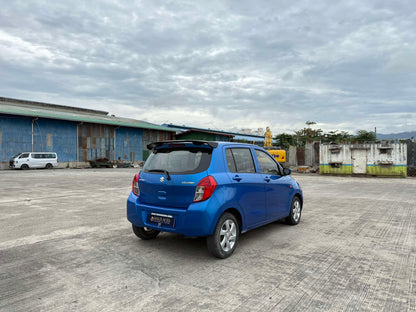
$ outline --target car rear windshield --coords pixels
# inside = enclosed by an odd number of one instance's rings
[[[175,149],[169,148],[167,149],[158,149],[153,151],[146,162],[143,169],[144,172],[151,172],[154,170],[164,170],[171,174],[189,174],[198,173],[207,170],[210,164],[212,153],[212,149],[208,148],[185,148]]]

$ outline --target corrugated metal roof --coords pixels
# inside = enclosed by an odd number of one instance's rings
[[[164,126],[166,126],[176,130],[178,132],[189,130],[203,131],[214,132],[218,134],[226,135],[230,135],[234,136],[234,139],[244,139],[252,141],[264,141],[264,136],[257,135],[245,134],[233,132],[229,132],[220,130],[216,130],[200,128],[185,126],[176,125],[170,124],[164,124]]]
[[[264,141],[264,137],[254,135],[250,135],[238,134],[240,135],[235,135],[234,140],[242,140],[258,142],[262,142]]]
[[[176,132],[174,129],[133,119],[110,116],[109,117],[107,112],[103,111],[87,109],[44,103],[21,100],[0,97],[0,113],[3,114],[46,118],[71,121],[103,124],[155,130],[161,130],[165,131]]]
[[[177,133],[177,135],[181,135],[186,133],[195,132],[200,133],[204,133],[216,135],[220,135],[230,137],[234,137],[234,135],[222,132],[218,132],[205,130],[195,129],[189,129],[191,130],[182,131],[184,132]]]

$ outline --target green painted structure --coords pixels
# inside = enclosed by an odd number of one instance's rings
[[[319,170],[320,174],[331,174],[338,175],[336,174],[343,175],[349,175],[353,174],[352,165],[350,164],[342,164],[338,165],[328,164],[320,164],[319,166]]]
[[[393,165],[389,166],[377,165],[366,165],[366,175],[382,176],[407,177],[407,165]],[[320,164],[319,169],[320,174],[346,175],[354,175],[353,168],[353,164],[342,164],[338,167],[334,167],[328,164]]]
[[[367,165],[367,174],[369,175],[384,176],[405,177],[407,176],[407,165]]]

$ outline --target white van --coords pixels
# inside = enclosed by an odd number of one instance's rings
[[[21,153],[17,155],[13,156],[8,165],[12,168],[20,169],[39,168],[44,168],[49,169],[58,166],[58,161],[57,154],[53,152],[24,152],[26,153]]]

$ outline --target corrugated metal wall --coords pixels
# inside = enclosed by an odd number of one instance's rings
[[[50,152],[56,152],[58,155],[58,161],[76,161],[76,123],[68,121],[48,119],[42,119],[40,118],[34,121],[34,152],[41,152],[45,151]]]
[[[407,158],[408,166],[411,167],[416,167],[416,142],[415,142],[411,140],[407,140],[405,143],[407,144]]]
[[[8,115],[0,115],[0,131],[1,135],[0,142],[0,161],[4,162],[9,160],[11,156],[20,152],[28,152],[32,151],[32,121],[33,119],[33,152],[39,152],[49,151],[58,153],[58,161],[76,161],[76,124],[72,122],[40,118],[36,119],[29,117],[23,117]]]
[[[7,115],[0,115],[0,161],[5,162],[9,161],[10,157],[20,152],[31,151],[31,118],[27,117],[23,117]]]
[[[296,152],[298,153],[296,154],[297,160],[297,164],[298,166],[305,165],[305,148],[302,148],[298,147]]]
[[[20,152],[32,152],[32,121],[33,119],[33,152],[39,152],[48,151],[57,153],[59,162],[76,162],[78,149],[78,162],[85,162],[101,158],[106,158],[110,160],[136,161],[145,160],[148,154],[146,145],[152,142],[172,139],[171,132],[125,127],[118,127],[106,125],[89,123],[80,123],[69,121],[41,118],[24,117],[0,114],[0,161],[5,168],[11,156]]]
[[[309,166],[318,166],[319,164],[319,147],[320,143],[319,142],[311,141],[307,141],[305,145],[305,161],[304,165]]]
[[[407,147],[407,152],[408,172],[408,176],[416,176],[416,142],[413,141],[415,140],[408,140],[406,141]]]
[[[114,160],[114,128],[116,127],[106,125],[86,123],[78,124],[78,135],[79,157],[79,161],[84,162],[97,159],[106,158],[110,160]]]
[[[102,158],[106,158],[109,160],[138,161],[143,160],[143,132],[149,132],[149,139],[159,137],[159,132],[163,133],[162,137],[167,137],[167,133],[162,131],[152,131],[135,128],[121,127],[117,127],[105,125],[85,123],[78,125],[79,161],[85,162]]]
[[[142,147],[143,143],[143,132],[141,129],[127,128],[119,127],[121,128],[116,128],[116,159],[126,161],[138,161],[142,160],[143,156],[143,151]]]

